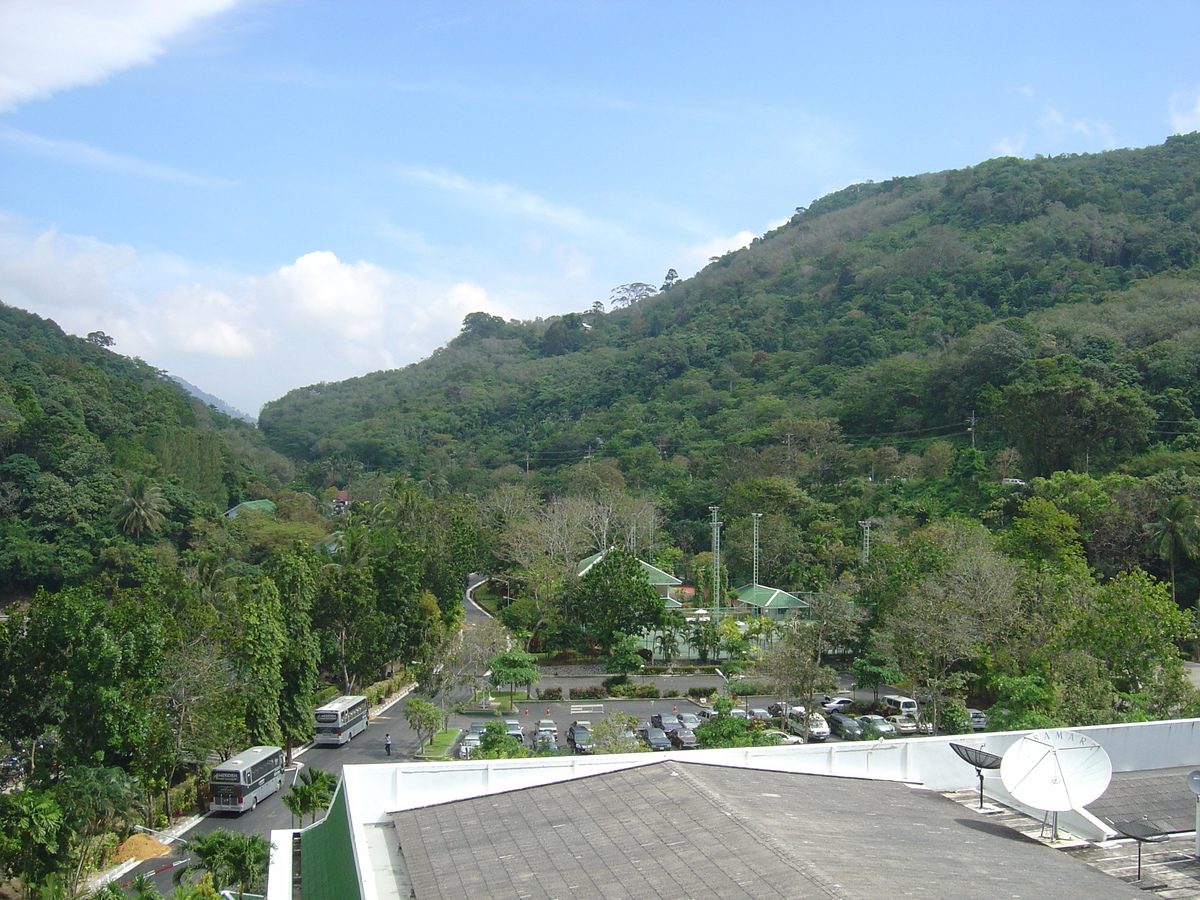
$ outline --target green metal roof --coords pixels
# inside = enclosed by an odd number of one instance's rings
[[[360,881],[356,867],[344,782],[340,782],[325,818],[303,830],[300,837],[301,881],[304,900],[361,900]]]
[[[652,586],[677,586],[682,584],[681,580],[639,559],[639,563]],[[590,568],[604,558],[608,551],[601,551],[583,560],[579,565],[578,575],[582,577]]]
[[[789,608],[798,609],[807,608],[811,605],[792,594],[777,588],[772,588],[756,584],[750,584],[737,589],[737,600],[762,609],[780,609]]]
[[[276,504],[272,501],[268,499],[261,499],[240,503],[226,512],[225,516],[235,519],[240,511],[256,511],[260,512],[273,513],[276,508]]]

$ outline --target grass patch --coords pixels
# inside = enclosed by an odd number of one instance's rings
[[[439,760],[449,758],[449,753],[455,742],[461,734],[461,729],[452,728],[439,731],[415,756],[419,759],[430,760]]]

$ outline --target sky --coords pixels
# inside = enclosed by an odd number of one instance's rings
[[[1183,0],[1013,2],[613,0],[0,0],[0,302],[51,318],[70,334],[107,333],[116,352],[139,358],[251,414],[292,389],[418,362],[454,337],[470,311],[526,320],[585,310],[626,282],[660,283],[670,267],[684,277],[786,220],[796,208],[853,183],[968,166],[993,157],[1081,153],[1159,144],[1172,134],[1200,130],[1200,3]]]

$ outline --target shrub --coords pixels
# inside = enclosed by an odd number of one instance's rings
[[[640,674],[647,675],[658,675],[662,674],[666,671],[666,667],[658,665],[646,665]]]
[[[330,685],[319,691],[314,693],[312,701],[314,707],[320,706],[339,696],[341,692],[338,687]]]
[[[627,682],[613,685],[608,688],[609,696],[619,699],[627,699],[635,697],[639,686]]]
[[[562,701],[563,691],[561,686],[549,687],[537,690],[539,700],[554,701]]]
[[[678,698],[680,695],[678,690],[671,689],[666,691],[663,695],[663,697],[668,698]]]
[[[603,687],[610,690],[617,686],[624,685],[629,683],[628,675],[622,674],[617,674],[604,679],[602,683]]]
[[[688,697],[693,699],[710,698],[716,694],[717,690],[716,686],[694,686],[688,688],[686,693]]]
[[[638,699],[658,699],[660,696],[660,690],[654,685],[636,685],[634,691],[633,696]]]
[[[581,688],[570,688],[569,693],[569,699],[574,700],[597,700],[606,698],[606,691],[600,684]]]

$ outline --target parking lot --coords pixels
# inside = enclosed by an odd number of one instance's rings
[[[579,720],[589,721],[594,725],[608,713],[618,710],[636,718],[652,719],[655,714],[671,714],[695,713],[712,708],[710,704],[701,704],[683,697],[671,699],[641,700],[564,701],[518,703],[515,713],[503,713],[481,710],[470,711],[450,717],[450,726],[466,734],[472,723],[504,722],[510,719],[520,723],[523,745],[529,747],[540,720],[549,719],[556,724],[558,735],[558,749],[562,752],[571,752],[567,739],[567,732],[572,723]],[[750,707],[768,706],[769,698],[762,698],[762,702],[752,701]]]

